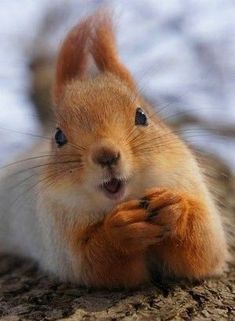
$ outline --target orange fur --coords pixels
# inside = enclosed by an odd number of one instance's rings
[[[58,56],[56,70],[56,79],[54,91],[54,99],[57,103],[60,96],[63,91],[63,87],[72,80],[79,77],[80,78],[86,76],[86,69],[88,69],[88,53],[91,53],[98,69],[102,72],[109,72],[117,76],[124,81],[131,89],[135,89],[135,84],[129,72],[120,62],[116,49],[112,21],[108,16],[100,12],[96,15],[88,18],[72,29],[63,43]]]
[[[85,285],[100,287],[135,287],[149,280],[150,276],[148,270],[148,258],[156,260],[156,265],[164,263],[164,266],[158,266],[159,272],[169,276],[196,278],[204,277],[218,262],[223,254],[218,252],[214,255],[208,251],[213,244],[209,244],[214,241],[209,234],[205,236],[206,229],[203,217],[205,210],[199,202],[190,198],[186,195],[164,189],[153,189],[141,200],[133,200],[120,204],[99,223],[83,228],[75,226],[68,234],[68,241],[75,256],[82,252],[82,275]],[[74,269],[76,270],[76,263]]]
[[[119,245],[115,244],[116,240],[119,244],[120,238],[115,239],[111,237],[112,231],[112,227],[107,223],[98,223],[83,230],[79,229],[72,231],[71,247],[75,257],[79,252],[82,253],[82,259],[81,261],[82,267],[81,271],[82,275],[83,283],[89,286],[113,288],[124,287],[136,287],[144,282],[148,281],[148,273],[146,265],[145,252],[139,249],[135,253],[134,248],[128,253],[125,248],[119,248]],[[74,267],[75,271],[77,267],[75,263]]]
[[[63,91],[65,84],[67,83],[76,77],[82,77],[86,68],[88,62],[87,47],[87,42],[90,28],[89,23],[90,25],[90,20],[85,20],[78,25],[74,27],[70,32],[68,36],[62,45],[60,52],[57,59],[56,72],[56,79],[54,91],[54,100],[58,101]]]
[[[120,63],[116,50],[111,22],[109,17],[99,13],[83,21],[70,32],[61,49],[58,59],[54,93],[58,126],[64,131],[69,143],[61,148],[51,145],[54,153],[53,161],[77,161],[73,167],[58,163],[55,169],[50,165],[42,171],[45,178],[53,172],[57,183],[52,192],[54,200],[63,195],[64,203],[50,205],[50,210],[58,228],[64,239],[72,256],[72,267],[75,275],[80,268],[79,282],[92,286],[119,287],[135,287],[150,279],[148,267],[153,260],[159,272],[171,276],[198,278],[212,275],[221,270],[225,260],[226,248],[222,227],[215,208],[195,160],[185,144],[168,129],[153,112],[151,108],[139,95],[134,82],[125,67]],[[128,180],[128,194],[120,204],[109,201],[98,191],[97,186],[102,179],[110,174],[93,161],[93,155],[112,149],[121,156],[114,170]],[[137,106],[141,106],[148,113],[150,125],[142,128],[134,127],[134,117]],[[100,73],[95,78],[88,75],[88,54],[91,54]],[[57,205],[60,215],[54,214]]]
[[[92,37],[91,48],[91,52],[97,65],[99,69],[103,72],[107,71],[116,75],[128,84],[131,89],[135,90],[135,84],[130,74],[126,68],[120,62],[116,48],[112,22],[109,16],[105,15],[106,14],[99,13],[99,15],[93,17],[94,28],[95,30],[94,34]]]

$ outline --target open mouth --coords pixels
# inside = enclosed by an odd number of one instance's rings
[[[121,198],[124,194],[125,190],[125,181],[121,180],[117,178],[111,178],[110,180],[105,182],[101,185],[100,186],[102,190],[108,198],[113,199],[117,199]]]

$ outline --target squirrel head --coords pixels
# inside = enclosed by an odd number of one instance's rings
[[[160,175],[163,171],[161,167],[165,165],[166,157],[166,141],[172,140],[173,135],[167,127],[163,124],[149,104],[141,97],[134,81],[129,72],[120,61],[116,49],[111,19],[105,14],[99,13],[84,20],[70,31],[63,44],[59,53],[57,62],[54,92],[55,112],[57,124],[57,130],[52,143],[53,153],[56,165],[48,165],[47,172],[55,176],[54,187],[57,197],[79,208],[82,203],[86,204],[86,208],[95,209],[96,212],[105,212],[124,199],[141,196],[146,188],[160,184]],[[94,76],[89,71],[91,58],[98,71]]]

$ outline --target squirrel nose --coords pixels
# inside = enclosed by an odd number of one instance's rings
[[[107,147],[103,147],[94,151],[92,157],[93,162],[104,167],[106,166],[109,167],[117,164],[119,159],[120,159],[120,152],[119,152]]]

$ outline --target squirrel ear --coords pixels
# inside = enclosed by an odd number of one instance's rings
[[[62,44],[61,48],[59,52],[56,65],[56,69],[54,89],[53,93],[55,102],[58,101],[63,91],[65,85],[70,81],[75,78],[83,76],[87,67],[88,61],[88,43],[90,28],[90,19],[86,19],[77,25],[71,30]]]
[[[125,82],[131,89],[136,89],[135,83],[130,73],[121,62],[119,58],[116,46],[115,36],[114,29],[112,21],[111,16],[107,11],[101,11],[92,17],[93,32],[91,36],[92,40],[90,46],[90,51],[92,55],[98,69],[102,72],[109,72],[115,75]]]
[[[63,43],[58,56],[56,68],[56,72],[54,90],[54,99],[56,103],[61,95],[66,84],[73,79],[85,76],[88,71],[89,52],[92,55],[97,68],[101,72],[109,72],[115,75],[125,82],[131,89],[135,89],[136,87],[134,82],[129,72],[120,61],[117,51],[112,21],[107,11],[98,11],[97,13],[85,19],[71,30]]]

